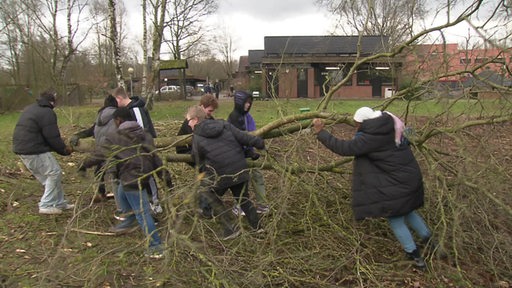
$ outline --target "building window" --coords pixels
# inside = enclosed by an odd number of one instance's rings
[[[330,87],[331,85],[331,87],[336,85],[344,79],[347,75],[350,69],[350,68],[347,63],[342,65],[329,66],[323,67],[323,68],[321,72],[322,80],[321,78],[321,83],[325,83],[327,80]],[[350,77],[347,82],[346,82],[342,85],[346,86],[352,86],[352,78]]]
[[[461,58],[460,60],[460,64],[471,64],[471,59],[469,58]]]
[[[480,64],[488,61],[488,60],[487,58],[483,58],[477,57],[475,60],[475,64]]]
[[[360,86],[368,86],[372,83],[370,83],[371,76],[370,71],[368,66],[364,67],[361,67],[361,69],[357,71],[357,85]]]

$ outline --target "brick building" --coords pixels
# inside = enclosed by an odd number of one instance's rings
[[[261,96],[288,98],[316,98],[324,96],[330,85],[337,85],[361,58],[388,51],[386,36],[364,36],[360,38],[356,36],[267,36],[264,40],[264,50],[249,50],[248,56],[241,56],[238,83],[250,91],[259,91]],[[446,89],[457,89],[467,85],[474,85],[477,81],[471,81],[470,73],[464,72],[475,69],[475,73],[506,75],[506,67],[510,68],[511,56],[498,49],[459,49],[457,44],[427,44],[411,46],[400,55],[392,58],[378,58],[359,65],[349,80],[334,94],[334,98],[353,99],[367,99],[388,97],[400,86],[401,82],[411,79],[434,82],[433,87],[442,87]],[[500,85],[507,85],[507,79],[502,77]],[[445,77],[439,75],[450,75]]]

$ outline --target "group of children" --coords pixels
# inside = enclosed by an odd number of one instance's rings
[[[312,121],[313,130],[320,142],[335,153],[346,156],[354,156],[354,169],[352,185],[354,214],[357,219],[385,217],[394,233],[407,254],[419,268],[425,268],[425,263],[408,227],[411,226],[424,242],[437,248],[437,244],[432,238],[432,233],[416,210],[423,205],[424,192],[421,171],[407,142],[403,137],[403,123],[395,116],[388,112],[375,111],[368,107],[363,107],[354,114],[357,132],[352,140],[339,140],[324,129],[324,122],[318,118]],[[222,239],[229,240],[238,236],[242,230],[222,200],[222,196],[230,189],[236,201],[233,212],[245,215],[253,231],[258,233],[263,231],[259,214],[267,212],[269,208],[266,204],[263,174],[256,168],[249,169],[246,159],[257,160],[261,155],[254,149],[265,150],[265,143],[263,138],[247,133],[256,129],[255,121],[249,112],[253,104],[252,94],[237,90],[234,94],[234,108],[227,121],[214,119],[213,114],[218,107],[217,99],[210,94],[204,95],[198,105],[189,108],[178,135],[194,134],[190,145],[176,147],[177,153],[191,153],[193,163],[189,164],[203,174],[197,193],[197,203],[202,215],[207,218],[216,217],[224,227]],[[94,131],[98,146],[94,153],[83,163],[82,167],[102,166],[107,171],[113,170],[119,183],[115,197],[118,208],[124,215],[122,222],[111,228],[111,232],[124,233],[133,230],[137,222],[147,236],[149,245],[148,255],[155,258],[162,257],[162,244],[151,213],[150,203],[158,200],[148,198],[155,194],[146,192],[152,189],[152,183],[157,186],[152,175],[156,175],[166,181],[168,188],[172,188],[172,181],[155,152],[153,139],[156,135],[146,109],[135,110],[137,98],[129,98],[121,87],[114,94],[118,107],[111,115],[116,127],[115,132],[108,132],[105,136],[97,131],[103,126],[106,107],[100,110]],[[250,200],[247,188],[252,181],[257,205]]]
[[[116,206],[115,218],[123,222],[109,229],[112,233],[121,234],[133,231],[137,228],[137,222],[149,240],[147,255],[153,258],[161,258],[163,249],[155,224],[156,217],[162,210],[159,204],[155,175],[161,178],[169,189],[173,187],[170,174],[155,151],[154,138],[156,134],[149,114],[139,97],[129,97],[124,88],[118,87],[112,95],[106,95],[104,106],[98,111],[97,118],[93,126],[77,133],[71,138],[70,143],[77,146],[80,138],[94,136],[96,145],[95,150],[78,166],[81,173],[89,168],[95,167],[95,175],[100,182],[92,201],[97,202],[107,199],[105,183],[109,183],[114,195]],[[200,172],[205,172],[206,176],[201,180],[201,189],[196,193],[201,214],[208,219],[218,216],[224,226],[223,239],[227,240],[239,236],[240,230],[229,213],[223,213],[223,202],[219,199],[229,188],[237,200],[234,211],[243,213],[247,218],[252,228],[261,232],[258,213],[268,213],[268,207],[264,201],[265,194],[264,181],[260,172],[256,187],[258,204],[257,209],[253,206],[248,195],[249,171],[245,158],[258,159],[259,155],[252,149],[264,149],[264,140],[241,131],[251,131],[255,129],[254,121],[249,112],[252,102],[252,95],[240,91],[239,97],[235,97],[235,108],[228,122],[214,119],[213,114],[218,107],[217,99],[212,94],[205,94],[201,99],[200,104],[189,109],[178,135],[194,134],[193,141],[190,145],[176,147],[177,153],[191,153],[193,161],[192,167],[197,166]],[[209,135],[215,131],[215,137]]]

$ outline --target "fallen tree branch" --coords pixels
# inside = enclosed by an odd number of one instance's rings
[[[101,232],[86,230],[75,228],[70,228],[71,231],[79,232],[80,233],[96,235],[105,236],[116,236],[116,234],[111,232]]]

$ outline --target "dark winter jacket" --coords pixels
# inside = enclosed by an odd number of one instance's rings
[[[192,128],[189,126],[188,121],[189,120],[185,119],[182,124],[177,134],[177,136],[192,134],[193,132]],[[192,145],[190,144],[186,144],[188,145],[176,146],[176,153],[179,154],[190,154],[192,150]]]
[[[61,137],[57,122],[57,116],[53,110],[53,106],[47,99],[38,99],[37,102],[26,107],[22,113],[15,127],[13,135],[13,152],[22,155],[31,155],[40,154],[53,151],[61,155],[69,155],[70,153],[66,150],[66,146]]]
[[[250,132],[256,130],[256,124],[253,117],[249,112],[252,106],[253,99],[252,95],[246,92],[242,91],[237,91],[234,95],[234,108],[230,114],[227,121],[237,128],[241,130]],[[252,147],[244,146],[244,153],[246,158],[251,158],[255,160],[259,158],[259,154],[256,153]],[[246,101],[251,103],[248,110],[246,112],[244,108]]]
[[[380,117],[363,121],[354,139],[345,141],[336,138],[324,129],[318,133],[317,137],[326,147],[334,152],[343,156],[355,156],[353,168],[352,191],[353,196],[352,203],[354,214],[357,220],[369,218],[399,216],[404,215],[422,206],[424,199],[424,193],[422,175],[418,164],[409,146],[403,143],[397,147],[395,142],[394,123],[392,117],[385,113]]]
[[[177,136],[187,135],[193,133],[193,131],[189,124],[189,120],[185,119],[182,124],[177,134]],[[186,144],[188,145],[176,146],[176,153],[179,154],[191,154],[192,152],[192,144]],[[188,163],[192,166],[194,166],[194,163]],[[211,119],[215,119],[212,116]]]
[[[132,190],[144,186],[148,178],[142,178],[142,176],[147,174],[156,169],[162,167],[162,161],[155,151],[153,139],[150,134],[142,129],[138,123],[134,121],[127,121],[122,123],[116,131],[107,135],[104,139],[105,147],[97,147],[93,157],[88,158],[82,165],[87,168],[97,165],[103,161],[107,161],[106,167],[114,167],[117,172],[117,176],[124,188]],[[165,169],[161,169],[156,173],[160,178],[166,181],[168,187],[172,187],[170,176]],[[111,149],[104,149],[108,147]]]
[[[253,99],[252,95],[246,92],[242,91],[236,91],[234,95],[234,108],[230,114],[227,121],[239,129],[245,131],[254,131],[256,127],[253,117],[249,113],[251,106],[252,108],[252,103]],[[246,112],[244,108],[246,102],[250,101],[251,105]]]
[[[157,137],[156,131],[153,124],[149,113],[145,107],[145,103],[144,100],[137,96],[135,96],[130,98],[131,100],[127,107],[131,110],[133,115],[139,124],[141,126],[148,132],[150,133],[153,138]]]
[[[251,135],[236,128],[228,122],[221,120],[206,119],[196,125],[194,131],[192,150],[193,157],[198,165],[201,172],[206,172],[207,178],[217,180],[216,187],[221,189],[229,187],[249,180],[248,167],[244,155],[242,146],[253,146],[259,149],[265,149],[264,140],[259,137]]]

